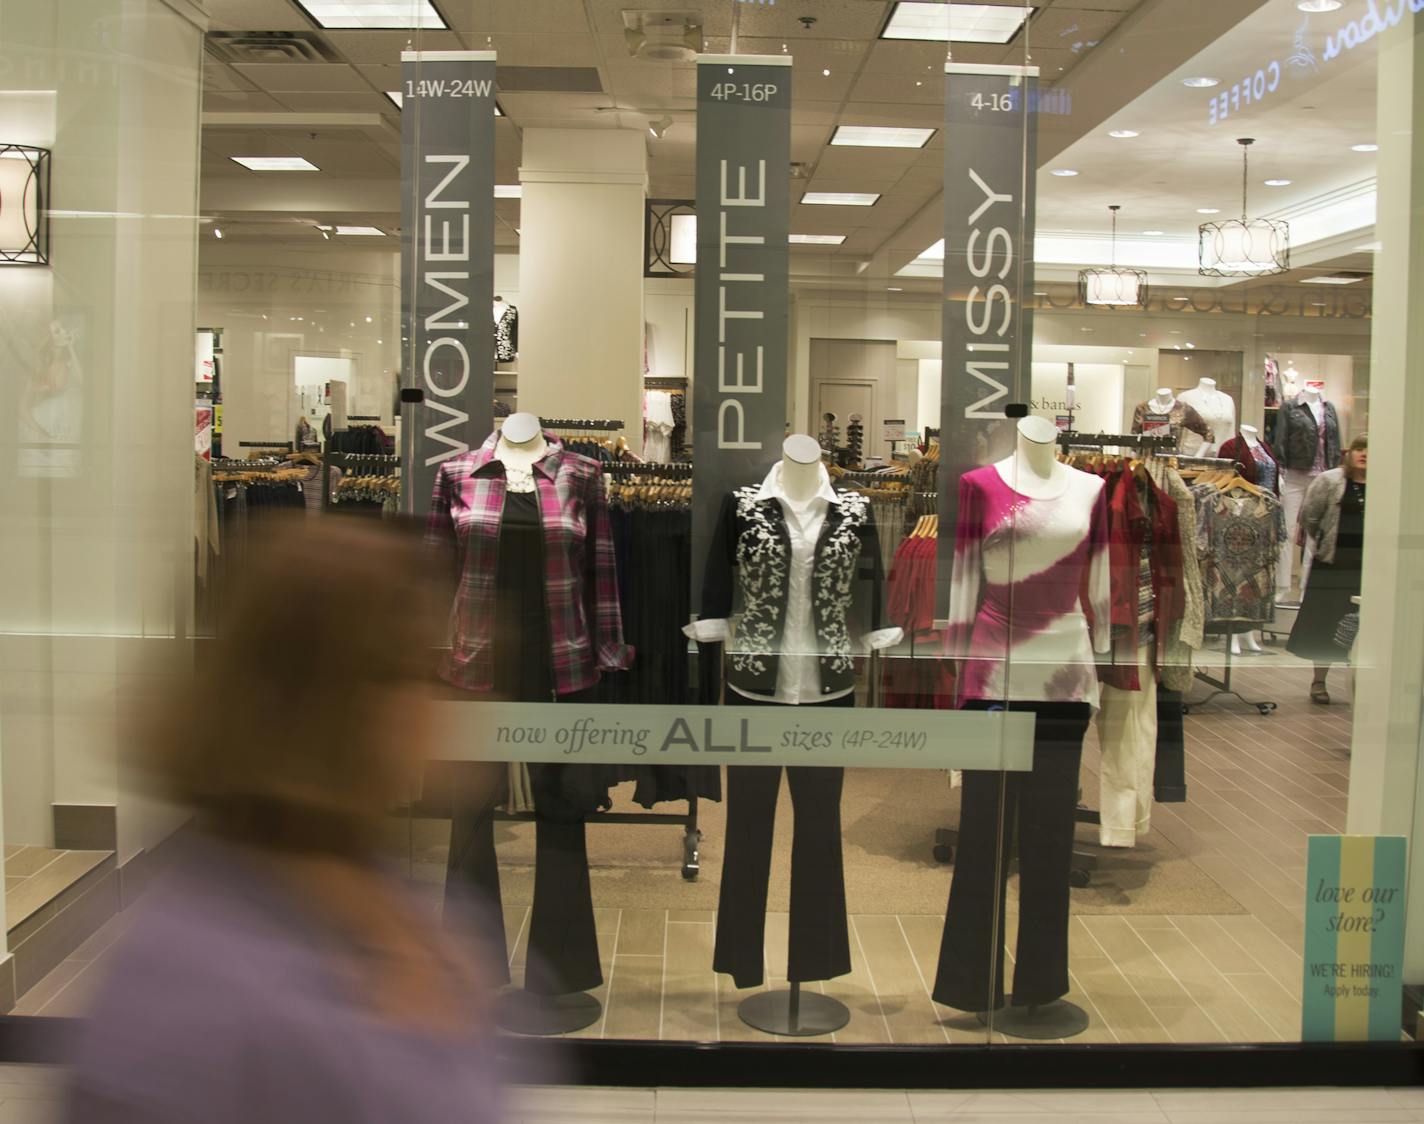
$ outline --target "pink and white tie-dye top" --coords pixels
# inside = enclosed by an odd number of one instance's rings
[[[961,477],[947,640],[949,654],[960,659],[960,701],[997,700],[1099,703],[1094,653],[1109,651],[1111,626],[1108,545],[1108,516],[1104,480],[1091,474],[1063,467],[1052,498],[1031,498],[1012,489],[994,464],[967,472]]]

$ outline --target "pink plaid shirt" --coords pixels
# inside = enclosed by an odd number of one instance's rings
[[[533,466],[544,538],[545,588],[555,694],[564,695],[594,686],[601,670],[621,670],[630,667],[635,651],[623,641],[614,549],[600,466],[595,460],[566,451],[554,435],[544,434],[550,451]],[[447,557],[458,579],[450,619],[450,651],[442,657],[440,674],[446,681],[465,690],[486,691],[492,689],[496,564],[506,487],[503,464],[493,457],[498,435],[491,435],[479,451],[444,461],[437,475],[426,530],[426,542]]]

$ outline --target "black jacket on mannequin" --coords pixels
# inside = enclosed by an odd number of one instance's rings
[[[1315,416],[1303,397],[1279,408],[1272,444],[1282,466],[1288,469],[1308,471],[1314,467],[1319,438]],[[1324,428],[1324,470],[1340,466],[1342,453],[1339,420],[1334,404],[1322,399]]]
[[[727,669],[727,682],[745,693],[772,698],[776,693],[789,593],[792,546],[781,503],[774,496],[758,500],[759,486],[742,487],[725,497],[714,534],[704,578],[700,616],[705,620],[730,618],[736,591],[741,592],[742,614],[731,645]],[[860,653],[859,637],[881,627],[883,575],[878,536],[868,499],[858,493],[842,492],[838,502],[829,504],[815,547],[811,589],[815,633],[819,643],[821,693],[832,694],[854,687],[854,657]]]

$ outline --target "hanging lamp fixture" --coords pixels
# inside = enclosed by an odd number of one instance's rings
[[[1148,283],[1146,271],[1116,267],[1116,235],[1117,215],[1121,205],[1109,205],[1112,221],[1111,266],[1107,269],[1084,269],[1079,272],[1079,298],[1081,303],[1092,306],[1116,308],[1134,307],[1145,308],[1148,300]]]
[[[1247,196],[1249,181],[1249,148],[1255,141],[1251,138],[1240,138],[1237,143],[1242,146],[1243,158],[1242,218],[1203,224],[1199,227],[1199,274],[1206,276],[1233,277],[1274,275],[1290,270],[1290,244],[1289,223],[1279,220],[1248,218]]]

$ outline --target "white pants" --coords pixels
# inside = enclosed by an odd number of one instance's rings
[[[1286,538],[1280,545],[1277,572],[1277,599],[1283,599],[1291,591],[1298,527],[1298,520],[1306,491],[1317,474],[1304,470],[1283,469],[1281,483],[1286,530]],[[1304,549],[1300,573],[1299,588],[1303,592],[1308,576],[1314,549],[1308,539]]]
[[[1099,806],[1100,812],[1100,843],[1105,846],[1131,847],[1149,829],[1155,767],[1157,731],[1157,687],[1152,668],[1152,645],[1140,647],[1138,659],[1140,690],[1128,691],[1101,685],[1097,725],[1101,753]]]

